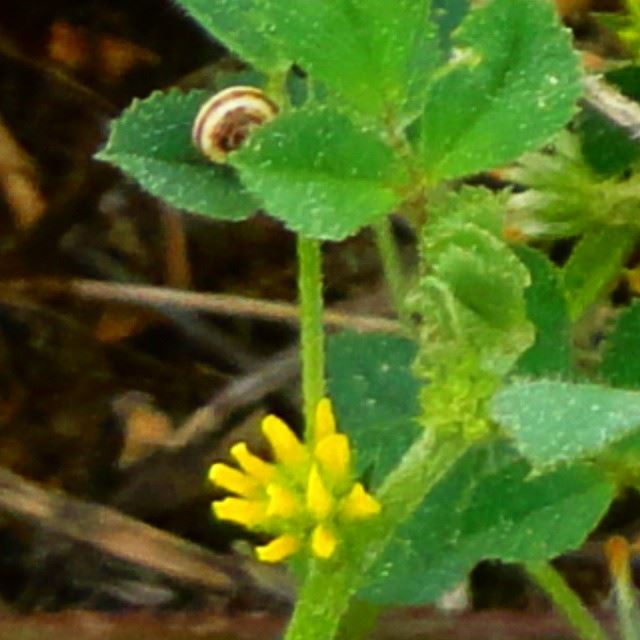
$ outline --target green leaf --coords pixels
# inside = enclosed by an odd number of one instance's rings
[[[340,106],[355,113],[396,124],[405,124],[421,112],[430,77],[441,59],[436,31],[429,19],[431,0],[330,0],[307,0],[299,3],[283,2],[279,0],[264,0],[274,30],[288,56],[339,96]]]
[[[470,0],[433,0],[432,5],[433,20],[437,27],[442,49],[449,52],[452,45],[451,38],[453,32],[457,28],[469,9]]]
[[[484,559],[499,559],[506,562],[543,561],[580,545],[602,516],[614,496],[614,488],[596,469],[583,465],[560,468],[544,475],[532,475],[530,466],[503,442],[491,447],[477,447],[463,457],[427,498],[411,518],[399,528],[394,539],[370,573],[370,583],[359,596],[381,604],[419,604],[436,599],[462,579],[477,562]]]
[[[459,191],[436,194],[430,202],[430,221],[424,226],[421,247],[422,261],[429,269],[421,279],[412,300],[422,319],[420,367],[426,378],[432,376],[431,366],[446,366],[460,357],[465,360],[472,354],[477,355],[481,369],[501,376],[509,371],[517,359],[533,342],[533,328],[526,315],[525,290],[530,280],[529,272],[501,237],[501,224],[504,213],[504,196],[495,194],[485,189],[468,187]]]
[[[373,487],[377,486],[397,463],[413,441],[420,432],[417,421],[419,413],[418,396],[420,386],[410,369],[416,353],[415,343],[403,338],[371,334],[364,335],[351,332],[344,332],[329,338],[327,348],[328,379],[330,395],[335,406],[340,430],[348,434],[357,454],[357,471],[361,477],[363,473]]]
[[[544,380],[533,382],[518,382],[500,391],[494,398],[492,405],[492,416],[513,439],[520,452],[538,469],[546,468],[596,455],[609,445],[634,432],[640,425],[640,393],[592,384],[574,384]]]
[[[229,220],[239,220],[245,218],[257,209],[257,203],[243,188],[229,168],[213,164],[201,157],[191,144],[191,127],[197,111],[208,95],[202,91],[183,94],[175,91],[165,94],[155,93],[145,100],[136,100],[111,125],[110,136],[106,147],[97,154],[98,158],[113,164],[129,174],[151,193],[162,198],[174,206],[212,217]]]
[[[595,462],[607,475],[609,478],[614,479],[618,487],[624,489],[632,487],[640,491],[640,432],[636,432],[614,443],[603,451],[597,458]]]
[[[397,192],[406,180],[404,171],[390,149],[373,133],[357,127],[344,115],[330,108],[314,106],[285,114],[256,130],[243,148],[230,155],[230,162],[239,169],[242,183],[262,200],[269,213],[283,221],[287,227],[308,237],[330,240],[341,240],[390,212],[402,197]]]
[[[571,325],[567,310],[567,305],[559,281],[559,275],[555,267],[543,253],[526,247],[519,247],[517,251],[518,258],[528,267],[532,280],[531,284],[525,291],[528,318],[534,324],[536,333],[535,342],[519,359],[515,368],[515,373],[534,377],[551,376],[568,377],[571,371]]]
[[[628,133],[594,110],[584,110],[579,119],[579,130],[584,158],[591,168],[600,174],[606,176],[616,175],[625,171],[636,161],[640,158],[640,146],[636,140],[631,139]]]
[[[600,370],[601,375],[605,381],[615,386],[640,389],[640,301],[636,300],[620,314],[614,330],[607,340]]]
[[[562,272],[564,287],[571,319],[577,319],[615,282],[635,244],[637,233],[628,227],[605,227],[585,234],[574,249]]]
[[[560,26],[551,3],[538,0],[492,0],[471,11],[455,33],[455,54],[446,71],[431,86],[424,112],[421,145],[425,166],[433,179],[452,178],[478,172],[513,160],[523,153],[544,143],[571,118],[582,90],[578,59],[572,49],[569,34]]]
[[[291,65],[273,36],[270,17],[260,0],[177,0],[177,3],[181,6],[218,40],[238,55],[258,69],[272,73],[283,72]]]
[[[599,112],[587,105],[578,121],[583,154],[585,159],[593,169],[603,175],[608,176],[619,174],[627,169],[640,158],[640,146],[636,140],[632,139],[629,133]],[[620,90],[622,94],[636,101],[640,101],[640,66],[628,66],[605,74],[605,79]]]

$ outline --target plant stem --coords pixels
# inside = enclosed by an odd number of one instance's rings
[[[532,578],[548,595],[557,609],[562,612],[583,640],[609,640],[607,635],[579,598],[577,594],[571,589],[562,576],[551,564],[544,562],[538,563],[526,563],[525,567],[528,573]]]
[[[375,232],[378,249],[382,264],[385,277],[394,306],[399,318],[406,324],[408,319],[405,308],[405,278],[397,245],[393,236],[392,224],[390,218],[386,217],[373,226]]]
[[[298,236],[297,243],[298,271],[298,289],[301,325],[302,389],[306,436],[310,437],[313,426],[316,406],[325,393],[324,368],[324,336],[322,319],[323,307],[321,247],[319,241]]]
[[[413,444],[396,469],[389,474],[377,495],[383,506],[381,516],[369,522],[364,520],[359,526],[358,535],[359,543],[354,544],[334,561],[312,560],[298,595],[297,603],[284,640],[333,640],[340,627],[340,621],[347,611],[350,600],[361,587],[368,571],[390,542],[397,527],[409,517],[437,483],[470,446],[462,441],[453,439],[437,443],[430,432],[426,432]]]
[[[629,544],[623,536],[612,536],[605,544],[605,551],[613,581],[615,594],[617,614],[620,632],[623,640],[637,640],[640,632],[640,618],[635,594],[636,590],[631,573],[630,556],[631,550]]]

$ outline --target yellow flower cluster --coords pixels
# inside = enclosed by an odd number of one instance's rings
[[[213,483],[235,495],[212,503],[212,509],[217,518],[241,524],[249,529],[275,536],[269,543],[256,548],[257,557],[264,562],[279,562],[298,552],[306,545],[315,557],[325,559],[332,557],[337,549],[339,530],[350,522],[372,517],[380,512],[380,504],[365,489],[361,483],[353,481],[350,444],[346,435],[337,432],[331,404],[325,397],[317,406],[313,432],[309,442],[302,443],[284,421],[270,414],[262,421],[262,430],[272,449],[274,462],[269,463],[251,453],[245,443],[238,443],[231,448],[231,453],[240,469],[218,462],[211,467],[209,477]]]

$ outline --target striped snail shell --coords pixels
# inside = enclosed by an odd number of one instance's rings
[[[213,96],[200,108],[193,125],[192,134],[193,143],[199,151],[214,162],[224,163],[229,152],[238,149],[254,128],[273,119],[278,113],[278,106],[260,90],[250,86],[235,86],[223,90]]]

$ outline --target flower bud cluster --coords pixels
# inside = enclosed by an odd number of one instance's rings
[[[262,421],[262,431],[273,451],[273,462],[268,462],[250,452],[246,444],[241,442],[231,447],[231,454],[239,468],[216,462],[211,468],[209,477],[214,484],[235,495],[213,502],[212,509],[217,518],[234,522],[254,531],[274,536],[266,545],[256,547],[256,555],[261,561],[273,563],[281,561],[305,549],[317,558],[328,559],[334,556],[339,544],[340,532],[351,523],[376,516],[382,510],[377,500],[369,494],[361,483],[353,480],[351,447],[347,436],[337,432],[331,402],[325,398],[317,406],[314,428],[309,442],[301,442],[286,423],[271,414]]]

